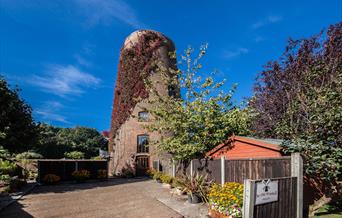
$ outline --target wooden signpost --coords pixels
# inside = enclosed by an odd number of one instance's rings
[[[274,178],[257,180],[252,180],[248,179],[244,180],[244,187],[243,218],[275,218],[279,217],[298,218],[302,218],[303,216],[302,212],[303,208],[303,164],[301,156],[298,154],[291,154],[291,176],[289,177]]]
[[[262,180],[261,182],[257,182],[256,184],[256,188],[255,205],[258,205],[273,202],[278,201],[278,181],[272,181],[269,179],[267,180]]]

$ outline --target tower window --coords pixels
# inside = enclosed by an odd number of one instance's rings
[[[146,111],[142,111],[138,113],[138,120],[142,122],[148,121],[149,117],[149,113]]]
[[[137,138],[137,153],[148,153],[149,151],[148,143],[149,139],[149,136],[147,135],[138,135]]]
[[[168,95],[171,97],[177,97],[177,94],[176,87],[172,85],[169,85],[168,88]]]

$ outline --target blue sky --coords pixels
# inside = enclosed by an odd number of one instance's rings
[[[157,30],[163,33],[173,40],[179,53],[189,45],[197,48],[206,41],[209,45],[208,53],[202,63],[210,70],[219,69],[218,79],[226,78],[228,82],[226,86],[227,90],[232,83],[238,83],[238,88],[233,100],[239,102],[245,97],[251,96],[255,77],[267,61],[276,59],[283,53],[288,37],[297,39],[310,36],[335,23],[342,21],[342,0],[322,1],[270,1],[202,1],[198,0],[190,1],[175,0],[171,1],[149,0],[140,1],[106,0],[70,0],[40,1],[0,0],[0,72],[13,86],[17,84],[22,89],[21,96],[32,106],[35,120],[65,127],[79,125],[93,127],[101,131],[109,129],[114,86],[116,78],[119,53],[124,39],[133,31],[142,28]]]

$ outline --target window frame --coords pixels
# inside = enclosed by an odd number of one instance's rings
[[[140,153],[149,153],[149,135],[147,134],[139,134],[141,135],[137,135],[137,151],[138,155]],[[147,143],[143,145],[140,145],[139,142],[139,138],[141,137],[146,137],[147,139]]]
[[[138,121],[141,122],[145,122],[149,121],[149,113],[146,111],[142,111],[138,112]],[[140,115],[142,114],[146,114],[146,118],[144,118]]]

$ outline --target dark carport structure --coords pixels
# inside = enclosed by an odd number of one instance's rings
[[[97,179],[98,170],[108,170],[108,160],[92,160],[86,159],[82,160],[64,159],[42,159],[38,161],[38,182],[42,182],[45,175],[50,174],[54,174],[60,177],[62,181],[68,181],[73,180],[72,173],[77,170],[88,170],[90,173],[90,179]]]

